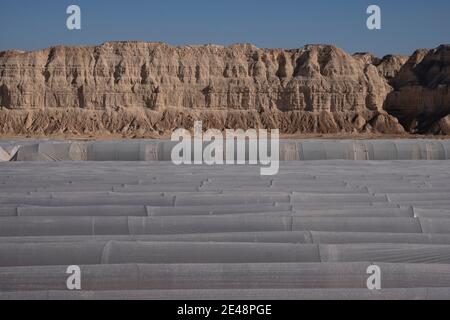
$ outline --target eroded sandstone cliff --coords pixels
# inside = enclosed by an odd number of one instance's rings
[[[401,124],[409,131],[413,133],[421,133],[450,134],[449,126],[450,102],[450,93],[449,89],[450,81],[450,45],[444,45],[432,50],[417,50],[403,66],[400,70],[396,77],[391,80],[391,85],[396,89],[389,94],[386,101],[385,108],[388,112],[398,118]]]
[[[403,67],[406,57],[392,56],[378,59],[368,54],[349,55],[336,47],[325,45],[308,45],[303,48],[290,50],[257,48],[251,45],[236,45],[225,47],[213,45],[174,47],[162,43],[111,42],[95,47],[55,47],[33,52],[9,51],[0,53],[0,133],[25,135],[66,133],[72,135],[118,133],[129,136],[145,136],[151,133],[165,133],[179,127],[190,128],[195,120],[204,120],[203,128],[247,128],[254,127],[279,128],[282,133],[403,133],[404,129],[395,118],[383,110],[388,94],[395,102],[392,85],[398,89],[403,86],[402,77],[409,79],[408,67],[412,58]],[[435,71],[428,70],[425,79],[435,86],[436,80],[430,79]],[[422,70],[430,66],[431,62],[423,65]],[[437,60],[431,57],[427,61]]]

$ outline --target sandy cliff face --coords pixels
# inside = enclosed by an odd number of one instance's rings
[[[403,129],[396,119],[382,110],[386,97],[392,89],[388,82],[395,78],[405,59],[395,56],[378,59],[362,54],[351,56],[336,47],[323,45],[312,45],[293,50],[271,49],[260,49],[250,45],[237,45],[226,47],[212,45],[175,47],[160,43],[114,42],[95,47],[57,47],[31,52],[11,51],[0,53],[0,134],[74,134],[121,133],[125,135],[144,136],[149,133],[162,133],[181,127],[190,128],[195,120],[204,120],[204,128],[244,128],[255,127],[278,128],[284,133],[337,133],[348,132],[402,133]]]
[[[400,70],[397,76],[390,81],[395,90],[389,94],[386,101],[385,108],[390,114],[398,118],[401,124],[409,131],[422,133],[427,132],[446,134],[450,133],[448,125],[449,123],[448,116],[450,112],[450,93],[449,89],[450,81],[450,45],[444,45],[432,50],[419,50],[414,53],[407,62]]]

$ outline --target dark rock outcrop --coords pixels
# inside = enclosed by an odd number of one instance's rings
[[[419,50],[415,52],[401,69],[396,77],[390,81],[395,90],[389,94],[386,101],[385,108],[389,113],[399,119],[400,123],[409,131],[413,133],[445,133],[447,129],[441,130],[441,125],[447,122],[444,119],[450,112],[450,93],[449,89],[450,81],[450,45],[444,45],[432,50]]]

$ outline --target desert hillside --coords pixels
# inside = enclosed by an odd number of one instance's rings
[[[60,46],[32,52],[8,51],[0,53],[0,135],[47,135],[64,134],[75,136],[118,134],[129,137],[142,137],[165,134],[176,128],[190,128],[195,120],[204,120],[203,128],[248,128],[252,127],[279,128],[283,134],[394,134],[419,133],[450,134],[450,93],[450,44],[431,50],[419,50],[410,57],[389,55],[381,59],[367,53],[349,54],[338,48],[328,45],[308,45],[300,49],[262,49],[246,44],[225,47],[214,45],[176,47],[161,43],[125,42],[108,42],[96,47],[70,47]]]

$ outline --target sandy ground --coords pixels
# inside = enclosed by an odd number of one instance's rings
[[[166,139],[170,140],[171,134],[169,133],[161,134],[156,133],[140,136],[134,136],[132,137],[119,134],[97,135],[96,136],[88,135],[84,136],[80,135],[66,135],[68,134],[23,136],[17,135],[1,135],[0,139],[5,141],[10,140],[37,140],[41,139],[46,140],[52,140],[96,141],[124,140],[137,139]],[[377,139],[426,139],[445,140],[449,140],[450,136],[438,135],[429,135],[407,134],[396,135],[376,134],[360,134],[356,135],[352,134],[301,134],[283,135],[285,134],[279,136],[282,139],[325,139],[329,140],[340,139],[370,140]]]

